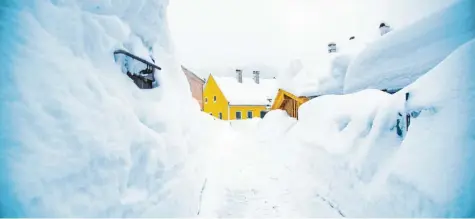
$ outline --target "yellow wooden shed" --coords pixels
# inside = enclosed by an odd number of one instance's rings
[[[274,102],[271,108],[273,110],[280,109],[286,111],[288,115],[294,118],[298,119],[298,110],[301,105],[311,99],[314,97],[301,96],[297,96],[289,92],[282,89],[279,89],[274,101]]]

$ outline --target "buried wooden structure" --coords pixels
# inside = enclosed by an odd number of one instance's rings
[[[298,119],[298,110],[301,105],[309,100],[313,98],[313,97],[300,96],[300,97],[282,89],[279,89],[277,95],[271,108],[273,110],[278,109],[286,111],[288,115],[294,118]]]
[[[126,70],[126,75],[129,76],[140,89],[150,89],[154,88],[158,86],[158,83],[154,76],[155,70],[161,70],[161,67],[158,66],[142,58],[124,50],[117,50],[115,51],[114,52],[114,56],[116,63],[117,61],[117,55],[123,55],[132,59],[138,61],[142,63],[146,66],[146,68],[141,70],[138,74],[129,71],[129,69]]]

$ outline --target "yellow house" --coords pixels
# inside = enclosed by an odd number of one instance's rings
[[[204,86],[203,97],[204,108],[203,111],[217,118],[224,120],[234,120],[254,118],[263,118],[265,114],[269,111],[274,96],[277,91],[275,79],[259,79],[259,72],[254,72],[254,78],[242,78],[242,71],[237,78],[231,77],[217,77],[210,75]]]
[[[297,96],[289,92],[282,89],[279,89],[276,96],[272,106],[271,109],[273,110],[280,109],[286,111],[288,115],[294,118],[298,119],[298,110],[301,105],[311,99],[316,97],[318,96]]]

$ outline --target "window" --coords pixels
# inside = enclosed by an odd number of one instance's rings
[[[213,98],[213,99],[215,103],[217,99],[215,95]]]
[[[209,115],[213,116],[212,112],[211,114],[210,112]]]
[[[223,113],[219,112],[219,119],[222,119],[222,114]]]
[[[253,115],[252,111],[248,111],[247,116],[248,118],[252,118],[253,116]]]
[[[241,119],[241,113],[242,112],[238,111],[236,113],[236,119],[239,120]]]
[[[264,118],[264,117],[267,113],[267,111],[261,111],[260,114],[260,118]]]
[[[207,97],[205,97],[205,103],[207,103]]]

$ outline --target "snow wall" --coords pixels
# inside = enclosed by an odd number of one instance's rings
[[[403,88],[434,67],[456,48],[474,38],[475,36],[475,1],[471,0],[456,0],[452,5],[428,16],[402,29],[393,31],[385,35],[374,42],[370,43],[350,65],[345,80],[344,93],[350,93],[365,89],[398,89]]]
[[[475,213],[475,174],[472,169],[475,164],[475,134],[474,129],[475,113],[475,65],[473,61],[475,54],[475,40],[473,39],[457,49],[433,69],[413,83],[394,95],[371,89],[345,95],[328,95],[313,99],[301,106],[299,110],[299,120],[274,140],[275,148],[284,148],[289,152],[297,148],[304,152],[299,154],[302,172],[312,172],[314,189],[307,192],[331,201],[333,207],[349,217],[385,217],[389,215],[396,217],[473,217]],[[403,122],[406,114],[413,114],[408,131],[401,136],[397,132],[398,120]],[[285,120],[286,115],[276,111],[262,120],[263,124],[272,124]],[[273,132],[273,126],[259,125],[259,133]],[[406,92],[410,96],[406,102]]]
[[[202,162],[191,158],[204,156],[190,156],[210,139],[204,127],[218,125],[200,113],[198,104],[192,100],[187,82],[174,58],[168,32],[166,17],[167,0],[129,0],[119,1],[97,0],[78,1],[38,0],[5,0],[0,2],[0,63],[2,67],[0,83],[0,189],[0,215],[6,217],[62,217],[66,216],[92,217],[183,216],[196,215],[202,180],[200,171],[188,167],[184,163]],[[125,75],[121,73],[120,66],[114,63],[113,52],[117,49],[125,49],[146,59],[153,55],[156,62],[163,70],[155,74],[162,86],[152,90],[141,90]],[[198,183],[188,183],[194,179]]]

